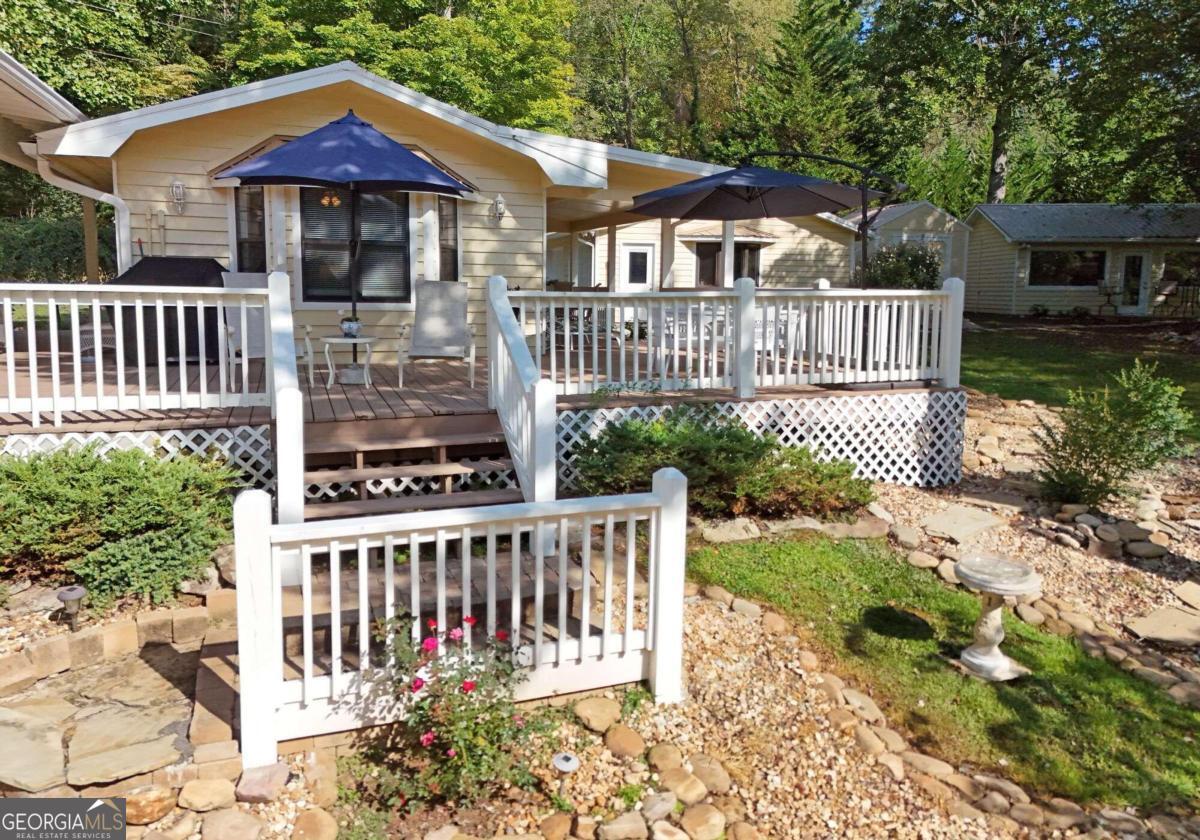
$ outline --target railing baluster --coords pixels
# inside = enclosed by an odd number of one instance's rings
[[[358,595],[358,637],[359,672],[367,670],[369,666],[370,624],[369,611],[369,588],[368,584],[369,564],[367,541],[365,537],[359,537],[356,548]],[[360,680],[360,686],[364,685]]]
[[[13,321],[13,307],[11,297],[6,294],[3,298],[4,340],[5,367],[6,373],[6,389],[7,407],[12,411],[17,397],[14,334]],[[78,331],[74,330],[72,335],[77,335]]]
[[[54,296],[50,296],[47,301],[47,309],[49,333],[50,353],[52,408],[54,425],[59,427],[62,423],[61,387],[60,383],[59,354],[58,307]]]
[[[144,305],[142,296],[136,296],[135,301],[135,310],[134,317],[135,321],[136,351],[138,362],[138,402],[139,406],[147,405],[147,384],[145,340]],[[72,313],[74,319],[75,313]]]
[[[313,655],[313,610],[312,587],[312,553],[310,544],[306,543],[301,546],[301,585],[302,607],[302,677],[303,700],[306,705],[312,701]]]
[[[97,408],[102,410],[104,401],[103,343],[102,314],[99,296],[92,296],[92,320],[94,344],[94,368],[96,376],[96,396]]]
[[[113,303],[113,313],[115,349],[117,403],[118,410],[124,408],[127,402],[126,393],[125,348],[123,317],[123,306],[120,298],[114,298]]]
[[[462,625],[465,635],[465,646],[469,650],[472,644],[472,628],[466,619],[472,616],[472,565],[473,559],[471,541],[471,527],[464,527],[461,534],[460,551],[462,562],[461,593],[461,607]]]
[[[591,609],[590,591],[591,575],[591,556],[592,522],[591,517],[584,515],[583,520],[581,554],[581,568],[582,576],[580,610],[579,661],[583,663],[589,637]]]
[[[448,630],[447,619],[446,584],[447,580],[446,567],[446,545],[448,538],[447,532],[439,529],[435,535],[435,574],[436,596],[436,619],[439,642],[439,653],[444,653],[445,648],[444,644],[445,634]]]
[[[568,541],[568,520],[564,517],[559,520],[558,527],[558,558],[557,627],[557,641],[555,651],[555,665],[561,665],[563,661],[563,644],[567,629],[567,587],[568,567],[567,563]]]
[[[615,519],[611,513],[605,516],[604,537],[603,616],[600,657],[605,657],[609,654],[612,626],[613,570],[614,532]]]
[[[340,544],[335,540],[329,543],[330,591],[330,632],[331,648],[330,681],[332,694],[336,697],[340,690],[342,663],[341,615]]]
[[[510,575],[511,579],[511,642],[515,650],[520,645],[521,633],[522,606],[521,601],[521,529],[519,524],[513,524],[511,531],[511,549],[510,553],[511,561]]]
[[[36,332],[36,311],[34,302],[31,297],[26,297],[26,334],[27,353],[29,361],[30,384],[31,425],[35,427],[40,426],[40,409],[39,402],[40,398],[39,371]]]
[[[420,552],[418,535],[414,531],[409,538],[410,606],[410,612],[413,622],[411,633],[413,644],[419,644],[421,640],[422,629],[421,616],[421,603]]]
[[[544,639],[544,631],[545,587],[544,574],[546,560],[543,549],[546,543],[545,532],[546,523],[542,520],[538,520],[531,538],[532,542],[531,549],[534,566],[533,573],[534,595],[534,626],[533,667],[539,667],[542,661],[542,647]]]
[[[167,384],[167,370],[165,338],[165,326],[164,303],[161,294],[155,296],[156,340],[157,355],[156,360],[159,387],[158,398],[158,409],[166,408]]]
[[[198,341],[198,350],[197,363],[200,406],[207,407],[208,401],[207,339],[205,327],[205,303],[203,298],[198,298],[195,309]],[[269,317],[264,317],[264,323],[269,334]],[[270,339],[268,334],[267,340],[269,344]]]
[[[396,615],[395,592],[395,540],[393,535],[389,534],[384,537],[383,545],[384,577],[384,610],[385,632],[385,663],[390,660],[395,642],[395,621]]]
[[[185,311],[182,297],[176,299],[176,305],[175,309],[177,334],[178,358],[177,362],[179,374],[179,404],[181,408],[187,408],[188,386],[188,381],[186,337],[186,324]]]
[[[495,524],[488,524],[486,550],[487,574],[486,621],[487,634],[489,638],[494,637],[497,629],[497,619],[496,608],[497,604],[496,579],[496,545],[497,537]]]

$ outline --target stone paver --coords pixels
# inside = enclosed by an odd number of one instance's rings
[[[29,792],[36,792],[61,784],[66,780],[62,748],[63,729],[53,722],[9,708],[0,707],[0,743],[4,744],[0,752],[0,783]]]
[[[930,535],[948,538],[958,544],[963,544],[983,533],[1004,523],[1003,519],[976,508],[963,505],[953,505],[946,509],[927,516],[921,523],[924,530]]]

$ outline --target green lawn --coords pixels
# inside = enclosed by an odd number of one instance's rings
[[[719,584],[740,595],[770,603],[802,626],[812,625],[813,644],[835,657],[838,670],[881,700],[890,720],[913,736],[916,746],[946,759],[994,769],[1045,794],[1058,794],[1083,802],[1151,807],[1200,802],[1200,748],[1192,741],[1200,729],[1200,712],[1177,705],[1159,688],[1132,677],[1105,661],[1088,658],[1073,641],[1043,633],[1007,615],[1005,651],[1034,671],[1033,676],[1011,683],[991,684],[964,676],[946,661],[968,644],[979,609],[978,599],[942,584],[933,574],[910,567],[884,543],[814,538],[699,548],[689,556],[689,572],[702,581]]]
[[[1131,364],[1137,358],[1158,363],[1159,372],[1185,387],[1184,403],[1195,415],[1200,416],[1200,355],[1156,340],[1154,332],[1108,330],[1097,328],[1030,324],[1027,328],[1012,329],[1014,321],[981,321],[987,327],[1004,326],[1010,328],[964,333],[961,377],[963,385],[1010,399],[1032,399],[1049,405],[1065,405],[1068,391],[1079,387],[1101,385],[1105,377]]]

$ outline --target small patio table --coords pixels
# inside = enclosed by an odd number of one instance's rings
[[[371,388],[370,368],[372,356],[372,347],[377,338],[370,336],[349,337],[340,335],[321,337],[324,344],[324,353],[328,369],[327,387],[332,387],[337,379],[343,384],[364,385]],[[335,346],[344,347],[365,347],[366,357],[363,366],[354,363],[342,370],[340,378],[337,374],[332,352]]]

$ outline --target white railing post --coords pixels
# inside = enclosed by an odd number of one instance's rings
[[[756,357],[754,345],[754,329],[756,312],[755,291],[755,282],[750,278],[743,277],[735,281],[736,302],[735,306],[736,318],[735,342],[734,346],[735,396],[740,399],[753,398],[755,393],[755,379]]]
[[[282,652],[277,633],[280,617],[276,615],[276,572],[273,566],[271,539],[271,498],[264,490],[248,490],[240,492],[234,503],[234,540],[237,581],[236,595],[238,619],[238,670],[241,746],[243,770],[274,764],[277,759],[277,738],[275,716],[282,679]]]
[[[304,488],[304,433],[303,398],[299,390],[291,300],[291,283],[289,275],[283,272],[273,272],[269,275],[268,324],[270,339],[268,356],[272,403],[275,417],[274,444],[277,516],[280,523],[303,522]]]
[[[687,477],[675,468],[664,468],[654,473],[651,490],[661,504],[655,543],[656,557],[652,558],[654,579],[652,589],[654,600],[650,607],[654,612],[652,648],[651,689],[656,703],[678,703],[684,699],[683,672],[684,597],[684,583],[686,560],[687,497]]]
[[[553,501],[556,497],[557,459],[556,446],[556,426],[557,422],[556,391],[553,383],[544,377],[537,381],[529,395],[532,425],[532,455],[530,467],[534,483],[532,501]]]
[[[506,298],[507,284],[506,279],[499,275],[492,275],[487,278],[487,308],[486,312],[487,322],[488,388],[488,407],[494,410],[497,406],[496,396],[497,378],[496,370],[498,362],[500,349],[499,345],[500,339],[496,316],[495,308],[500,300]]]
[[[960,378],[963,314],[965,299],[965,285],[962,279],[955,277],[944,280],[943,289],[948,297],[942,314],[941,337],[942,344],[940,365],[942,386],[952,388],[960,387]]]

